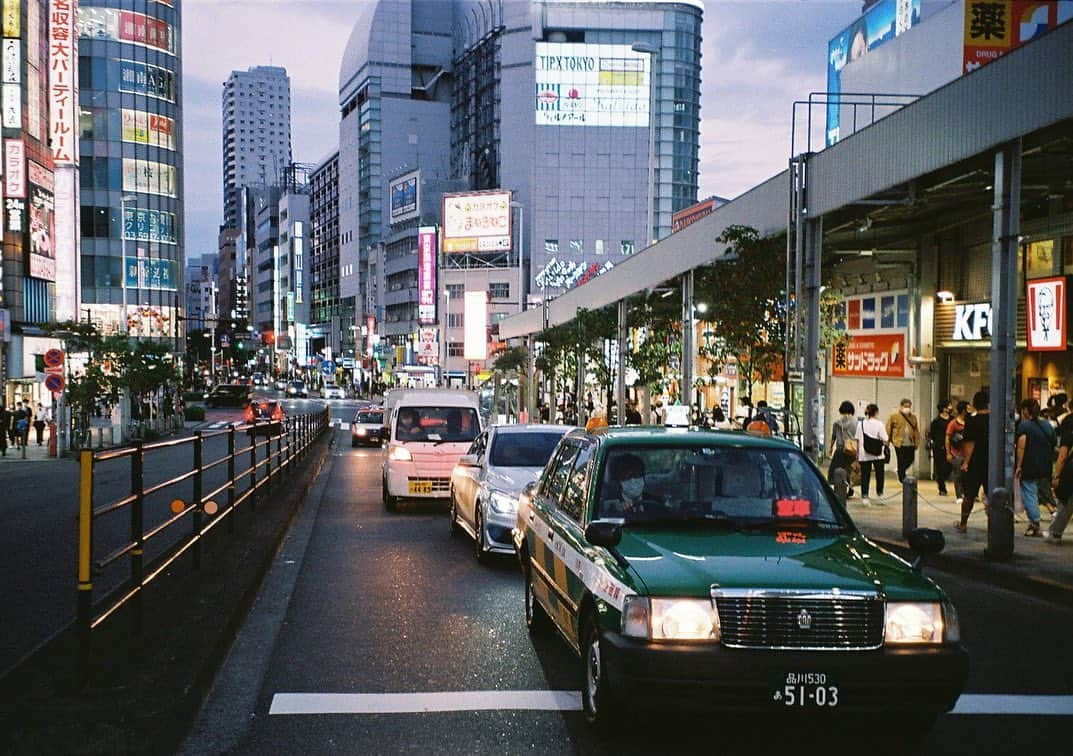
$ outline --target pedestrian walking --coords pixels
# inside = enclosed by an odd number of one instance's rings
[[[13,423],[13,415],[7,408],[4,402],[0,399],[0,454],[5,457],[8,446],[8,441],[11,431]]]
[[[828,481],[832,481],[834,471],[838,469],[845,469],[847,485],[847,498],[852,498],[854,494],[851,484],[851,470],[853,462],[857,459],[857,422],[854,405],[848,401],[843,401],[839,407],[840,417],[833,422],[831,437],[829,444],[831,460],[827,475]]]
[[[36,442],[38,446],[43,446],[43,437],[46,424],[46,418],[45,409],[39,401],[36,406],[36,411],[34,415],[33,424],[36,436]]]
[[[897,462],[897,475],[899,483],[903,482],[907,472],[914,462],[915,454],[920,441],[919,422],[916,416],[912,411],[912,401],[907,398],[903,398],[900,403],[899,409],[890,415],[886,425],[886,433],[895,451]]]
[[[23,404],[20,400],[16,405],[14,416],[16,448],[24,448],[26,445],[30,423],[30,413],[27,405],[25,408]]]
[[[631,402],[626,405],[624,419],[625,425],[642,425],[642,417],[636,406],[636,402]]]
[[[937,483],[939,496],[948,496],[947,482],[951,472],[951,465],[947,458],[946,440],[947,428],[952,418],[953,412],[950,400],[945,400],[937,404],[938,414],[929,426],[928,446],[931,453],[933,464],[933,476]]]
[[[964,494],[962,499],[960,520],[956,521],[954,527],[960,533],[966,533],[968,519],[972,512],[976,497],[981,495],[981,490],[985,499],[987,494],[986,487],[988,476],[989,430],[990,412],[988,391],[980,390],[975,393],[973,399],[973,407],[977,411],[966,419],[963,444],[963,458],[962,465]]]
[[[857,445],[857,458],[861,468],[861,501],[863,505],[870,505],[869,494],[871,477],[874,471],[876,480],[876,495],[882,497],[884,488],[884,466],[886,461],[885,450],[889,448],[889,436],[883,423],[877,417],[879,409],[875,403],[867,404],[865,412],[865,419],[858,424],[855,434]]]
[[[964,455],[963,449],[965,422],[968,415],[969,402],[962,400],[956,405],[955,414],[947,426],[945,437],[946,458],[951,468],[951,476],[955,489],[955,495],[958,505],[963,499],[963,472],[961,468]]]
[[[1067,525],[1073,512],[1073,461],[1070,456],[1073,451],[1073,425],[1067,424],[1060,436],[1060,445],[1052,479],[1052,484],[1058,503],[1058,507],[1047,533],[1047,540],[1052,543],[1060,543]]]
[[[1040,419],[1040,403],[1032,397],[1022,401],[1020,405],[1020,419],[1016,428],[1016,444],[1014,477],[1018,482],[1023,504],[1030,523],[1025,533],[1026,537],[1041,537],[1039,498],[1039,481],[1044,478],[1050,479],[1053,472],[1053,452],[1055,444],[1054,430],[1049,423]]]

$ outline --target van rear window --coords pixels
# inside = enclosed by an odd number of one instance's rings
[[[399,408],[394,431],[395,441],[471,442],[479,433],[479,420],[475,410],[467,407],[407,406]]]

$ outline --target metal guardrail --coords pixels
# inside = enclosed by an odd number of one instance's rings
[[[143,610],[142,599],[145,588],[186,553],[190,552],[195,570],[200,568],[203,539],[222,522],[227,521],[229,534],[235,531],[235,512],[246,503],[255,512],[257,495],[308,452],[310,447],[331,425],[330,409],[319,413],[289,417],[279,424],[235,424],[219,431],[197,432],[191,437],[150,443],[137,442],[132,446],[117,449],[80,451],[81,478],[80,483],[77,596],[78,672],[80,685],[88,684],[93,630],[130,603],[133,635],[142,632]],[[98,466],[108,462],[129,463],[130,494],[111,501],[98,502],[94,489]],[[146,486],[146,461],[154,459],[161,451],[188,447],[192,452],[192,466],[181,474]],[[108,516],[121,512],[129,513],[129,536],[106,554],[94,560],[96,527]],[[124,583],[95,603],[94,598],[94,577],[123,558],[129,559],[129,576]],[[152,497],[177,489],[188,481],[193,484],[190,499],[178,496],[172,500],[168,515],[146,528],[146,503]],[[205,460],[205,441],[226,436],[226,452],[213,460]],[[226,481],[206,492],[206,474],[226,465]],[[147,563],[146,546],[156,540],[161,553]],[[189,530],[177,536],[174,529],[188,520]],[[238,447],[238,433],[249,438],[249,446]],[[247,459],[248,466],[237,470]]]

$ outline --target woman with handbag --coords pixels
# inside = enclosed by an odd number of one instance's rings
[[[840,418],[833,423],[831,440],[829,444],[831,459],[827,475],[829,483],[836,469],[844,469],[846,473],[847,487],[847,498],[852,498],[854,494],[851,484],[851,467],[857,456],[857,449],[855,407],[850,401],[843,401],[839,407]]]
[[[861,467],[861,483],[862,505],[869,505],[869,489],[873,470],[876,478],[876,494],[881,497],[884,489],[884,465],[889,454],[889,440],[884,423],[877,418],[879,407],[873,403],[866,406],[865,418],[856,429],[857,457]]]

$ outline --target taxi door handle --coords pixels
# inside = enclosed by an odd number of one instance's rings
[[[553,530],[549,529],[548,534],[548,538],[549,542],[553,541],[555,537],[555,533]]]

